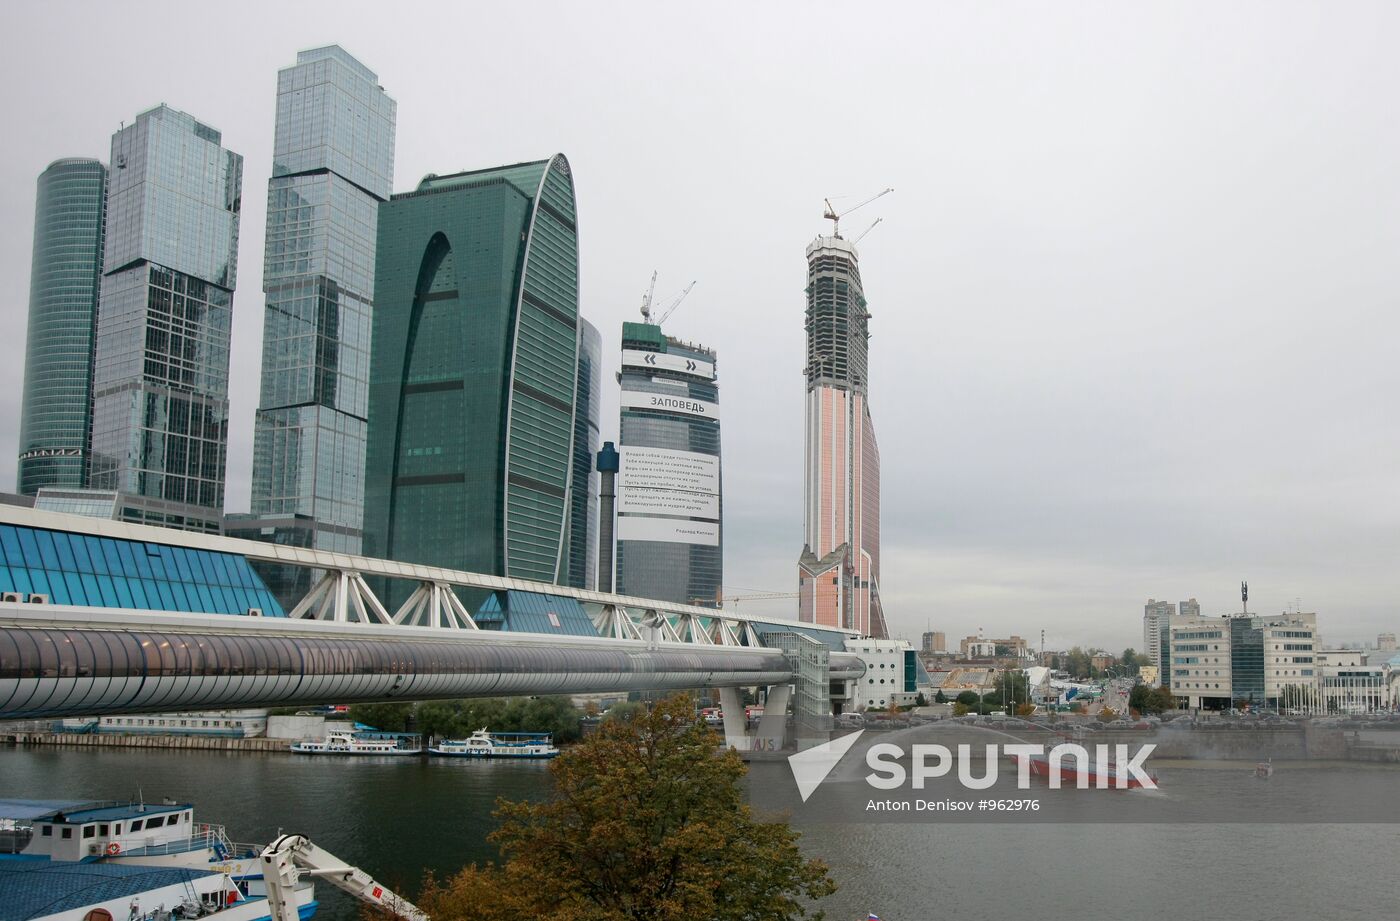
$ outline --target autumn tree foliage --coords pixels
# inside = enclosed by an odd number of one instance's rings
[[[785,823],[758,821],[742,798],[741,781],[746,769],[735,751],[720,749],[716,735],[696,718],[692,700],[677,696],[623,719],[602,721],[596,732],[551,763],[555,795],[542,802],[500,802],[496,815],[502,824],[489,838],[502,849],[502,864],[469,867],[446,881],[431,880],[418,903],[434,921],[483,921],[543,917],[565,921],[785,921],[806,916],[809,903],[836,890],[823,863],[802,857],[795,832]]]

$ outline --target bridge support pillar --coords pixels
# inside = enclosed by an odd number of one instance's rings
[[[786,747],[788,710],[791,688],[788,684],[771,686],[768,690],[763,714],[760,719],[756,737],[753,741],[752,750],[779,751]]]
[[[741,751],[747,751],[750,747],[747,734],[747,724],[742,695],[739,688],[722,686],[719,690],[726,746]]]

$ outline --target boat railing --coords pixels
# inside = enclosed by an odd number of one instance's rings
[[[224,826],[204,823],[197,823],[189,836],[159,844],[127,848],[122,853],[128,856],[147,856],[176,854],[205,849],[213,850],[216,854],[231,855],[235,852],[226,834]]]

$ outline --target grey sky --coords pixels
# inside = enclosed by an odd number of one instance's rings
[[[0,489],[13,488],[36,175],[56,157],[107,157],[111,132],[161,100],[214,125],[246,162],[234,335],[229,510],[246,509],[261,338],[261,259],[277,73],[302,48],[338,42],[374,70],[399,105],[395,190],[410,190],[423,175],[567,153],[578,181],[584,314],[603,331],[610,365],[654,267],[664,293],[700,281],[666,331],[718,349],[724,410],[726,586],[791,591],[801,536],[803,246],[822,230],[821,197],[898,190],[845,222],[850,236],[881,215],[886,221],[862,243],[862,271],[872,310],[871,399],[883,462],[883,586],[893,632],[1046,632],[1047,645],[1138,645],[1145,598],[1198,598],[1209,614],[1237,610],[1239,579],[1251,580],[1251,610],[1280,611],[1300,597],[1328,640],[1368,639],[1400,625],[1400,436],[1394,426],[1400,291],[1399,8],[1387,3],[765,4],[580,4],[242,3],[236,7],[128,2],[121,4],[5,3],[0,14],[9,127],[0,162],[0,332],[12,358],[0,362]],[[603,437],[616,436],[616,393],[609,394]],[[743,609],[783,612],[790,602]]]

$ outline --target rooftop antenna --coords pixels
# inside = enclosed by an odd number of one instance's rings
[[[825,207],[824,218],[833,221],[833,230],[832,235],[840,240],[839,223],[841,218],[894,191],[893,187],[886,189],[856,205],[838,213],[832,204],[830,198],[824,199]]]
[[[1241,586],[1241,595],[1244,615],[1247,616],[1248,612],[1247,608],[1248,594],[1248,585],[1247,581],[1242,581]]]

